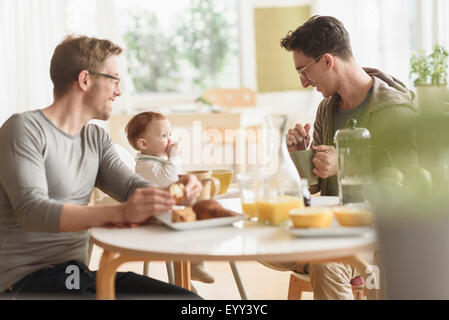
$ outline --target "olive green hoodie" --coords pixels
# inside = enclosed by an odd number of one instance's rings
[[[364,127],[370,131],[372,143],[376,150],[381,149],[388,151],[391,157],[392,163],[388,164],[403,170],[409,167],[418,165],[418,158],[416,145],[411,132],[411,123],[417,114],[417,108],[414,93],[408,89],[402,82],[391,76],[371,68],[363,68],[374,80],[372,91],[368,104],[363,113],[359,116],[357,127]],[[334,145],[333,113],[340,97],[336,94],[331,97],[323,99],[318,108],[314,125],[313,145]],[[319,179],[321,195],[338,195],[338,186],[337,177],[333,176],[326,179]],[[378,163],[373,163],[374,168]]]

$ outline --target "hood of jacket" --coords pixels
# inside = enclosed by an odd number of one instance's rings
[[[363,68],[374,80],[372,95],[368,107],[368,112],[373,112],[383,108],[398,105],[406,106],[416,111],[418,110],[416,102],[416,96],[414,92],[410,90],[399,80],[392,76],[373,68]]]

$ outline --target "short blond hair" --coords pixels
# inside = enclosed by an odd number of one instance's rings
[[[108,40],[92,38],[85,36],[78,36],[68,35],[55,49],[51,60],[50,69],[50,76],[54,86],[53,92],[55,97],[59,97],[66,93],[71,84],[78,79],[78,75],[82,70],[95,71],[99,69],[106,59],[113,55],[117,55],[121,54],[122,50],[119,46]]]

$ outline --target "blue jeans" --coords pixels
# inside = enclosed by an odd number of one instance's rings
[[[72,260],[67,262],[38,270],[26,276],[17,282],[1,295],[0,293],[0,299],[96,299],[96,271],[90,271],[86,265],[76,260]],[[197,299],[202,299],[192,292],[176,286],[154,279],[131,272],[117,272],[115,282],[116,299],[180,299],[184,300]],[[73,272],[73,270],[79,270],[79,272]]]

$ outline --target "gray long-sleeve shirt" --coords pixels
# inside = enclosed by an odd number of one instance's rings
[[[88,231],[64,233],[60,232],[60,215],[63,204],[87,205],[94,187],[98,187],[119,202],[125,201],[137,188],[150,186],[148,182],[130,170],[120,159],[109,136],[104,130],[93,124],[85,125],[79,135],[71,136],[58,129],[50,121],[40,110],[36,110],[14,115],[4,123],[0,131],[0,292],[4,291],[11,285],[26,275],[44,267],[75,259],[87,262]]]

